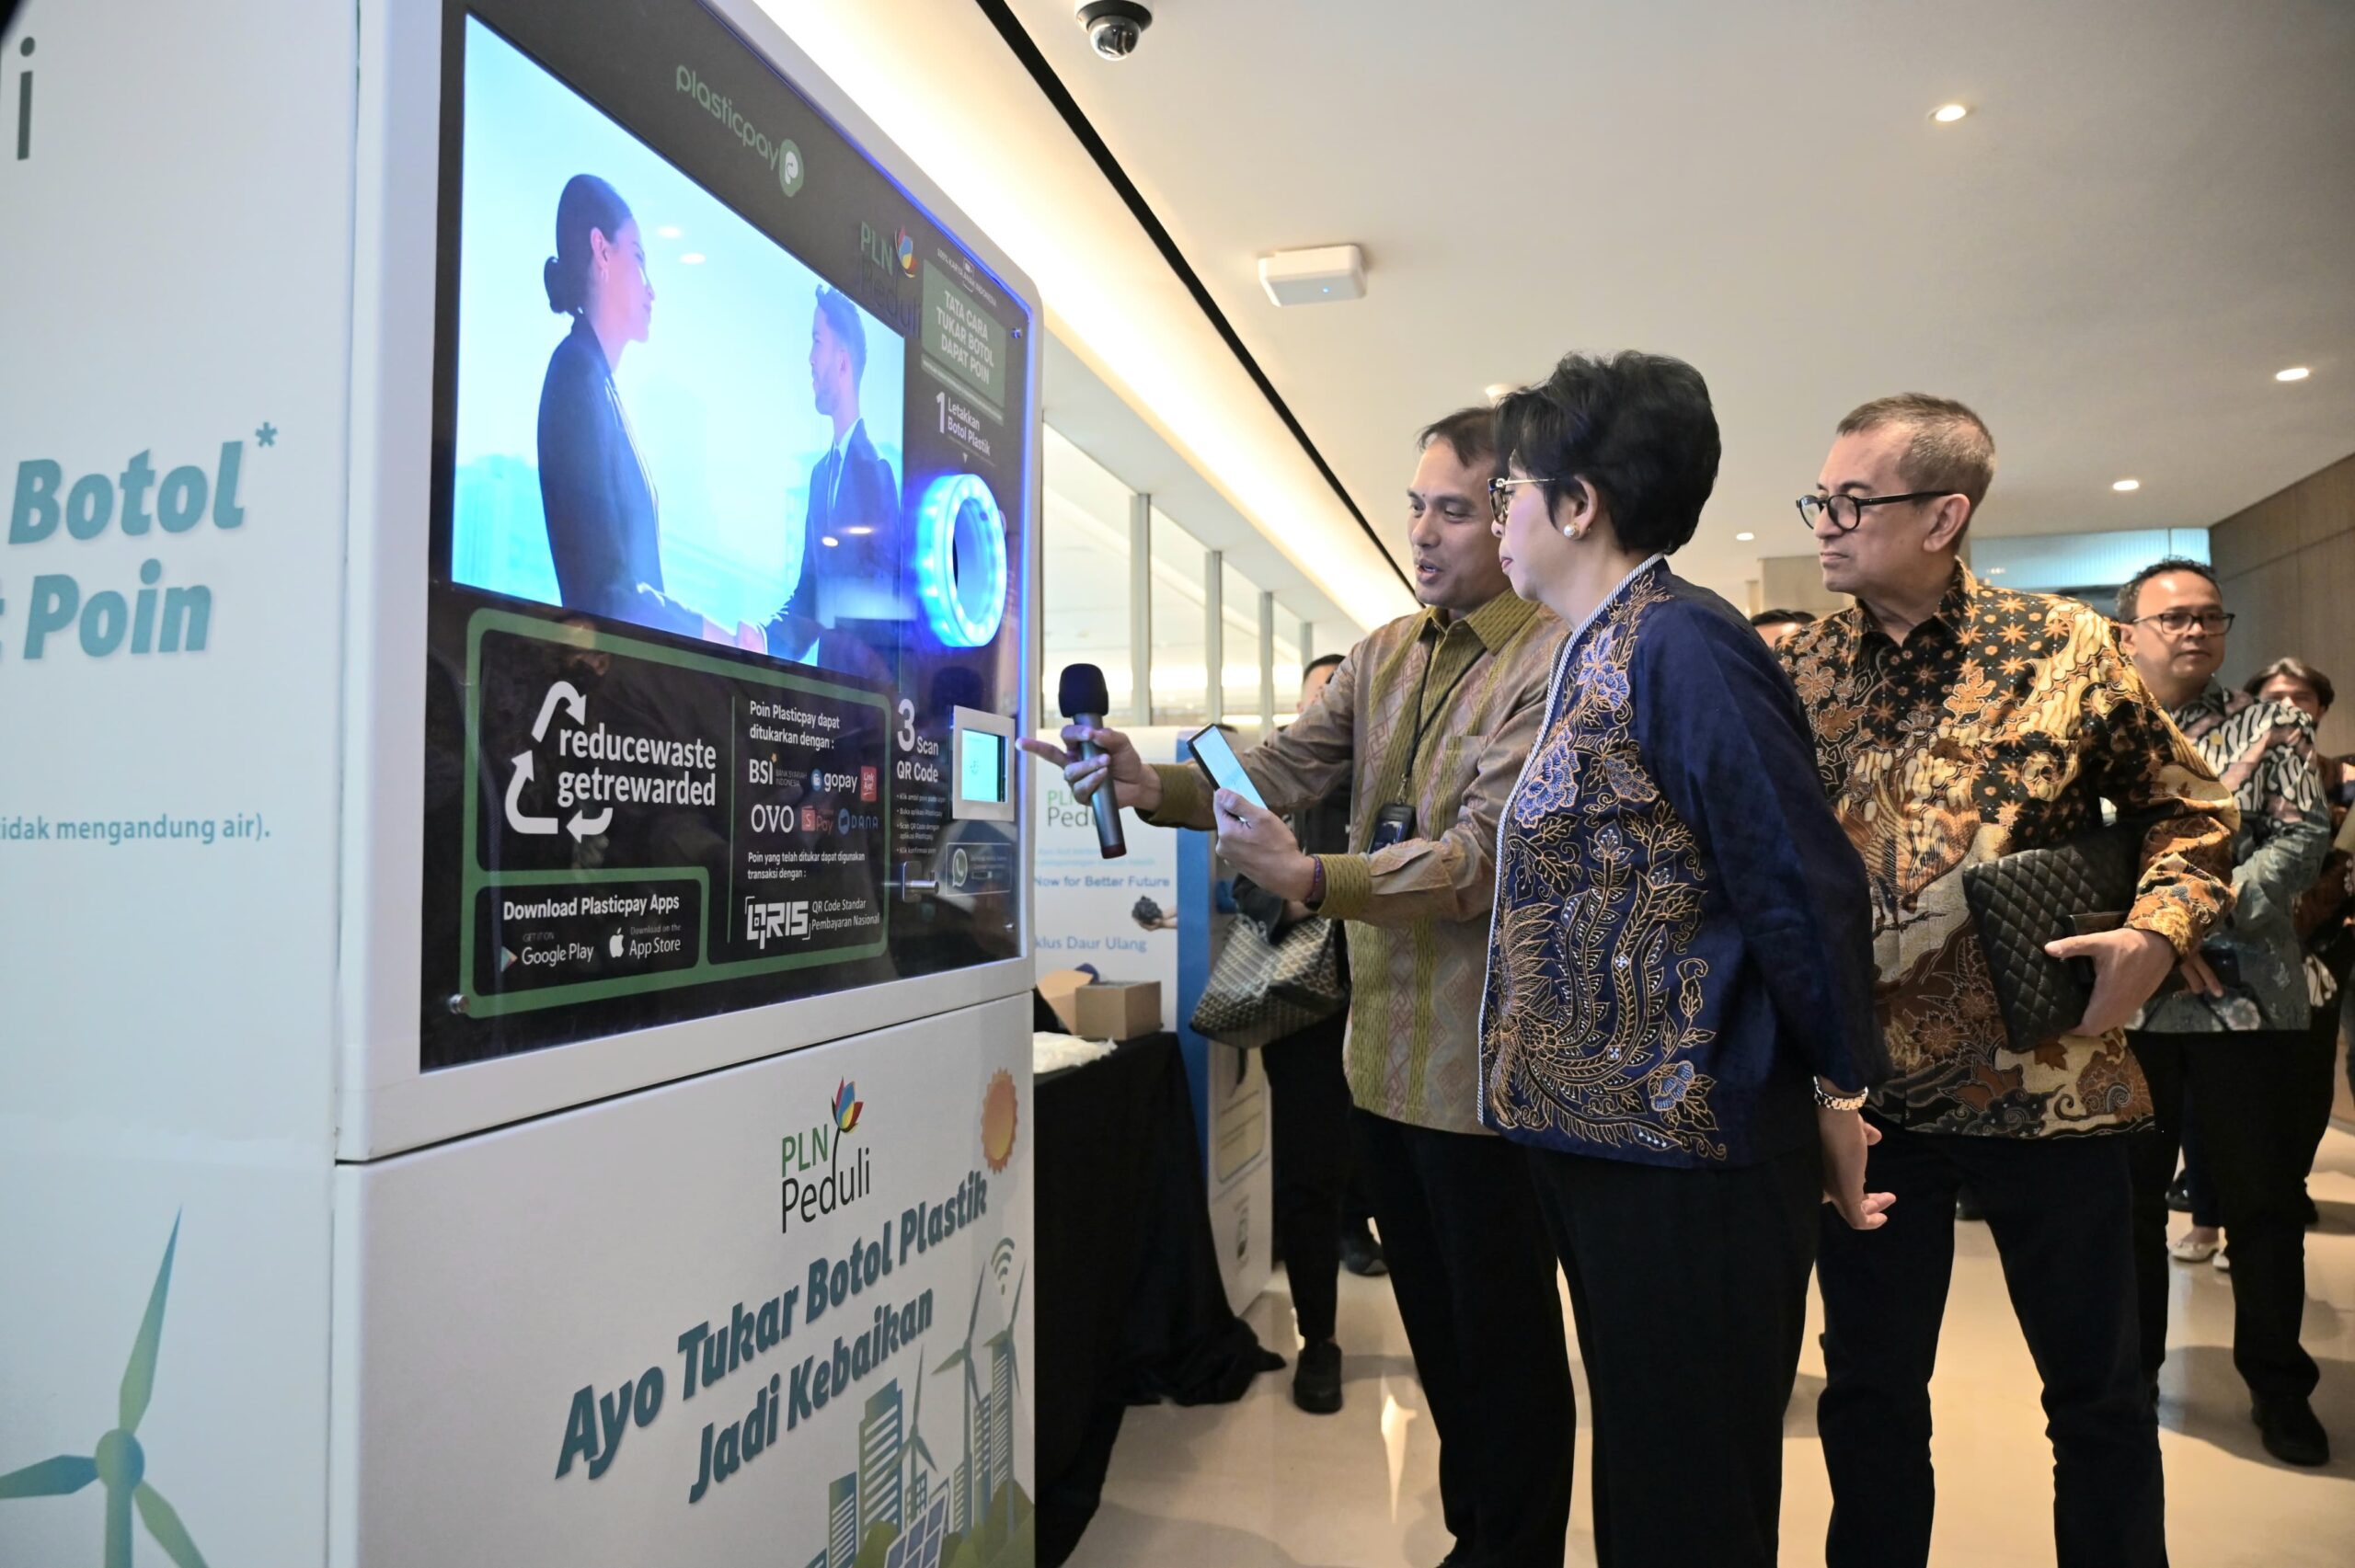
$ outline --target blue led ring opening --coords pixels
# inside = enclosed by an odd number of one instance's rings
[[[1008,585],[1004,516],[984,481],[971,473],[939,477],[928,489],[919,510],[915,555],[919,587],[930,625],[947,647],[977,647],[991,642],[1002,624]],[[959,536],[969,546],[963,572],[959,572]]]

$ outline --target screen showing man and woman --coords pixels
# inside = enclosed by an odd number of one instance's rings
[[[912,615],[901,550],[906,353],[903,339],[479,21],[466,23],[451,579],[470,587],[810,664],[836,664],[821,644],[829,628]]]

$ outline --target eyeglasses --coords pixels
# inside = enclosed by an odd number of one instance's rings
[[[2179,637],[2196,628],[2207,635],[2222,635],[2227,634],[2236,617],[2234,613],[2222,611],[2193,612],[2177,609],[2133,618],[2129,624],[2154,623],[2164,634]]]
[[[1493,520],[1499,526],[1504,522],[1511,502],[1511,490],[1513,486],[1548,484],[1556,481],[1545,478],[1499,478],[1490,479],[1488,487]]]
[[[1795,503],[1808,531],[1812,534],[1820,518],[1828,517],[1836,532],[1844,534],[1854,532],[1861,524],[1865,509],[1886,505],[1937,499],[1954,492],[1924,491],[1897,495],[1861,498],[1845,495],[1819,496],[1813,495],[1799,497]]]

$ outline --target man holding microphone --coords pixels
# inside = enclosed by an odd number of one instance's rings
[[[1286,814],[1346,785],[1351,791],[1350,853],[1308,856],[1283,832],[1223,838],[1221,853],[1264,889],[1344,922],[1353,986],[1346,1053],[1356,1158],[1366,1182],[1400,1312],[1441,1446],[1440,1478],[1444,1521],[1457,1542],[1446,1562],[1491,1568],[1559,1568],[1569,1518],[1574,1407],[1553,1257],[1521,1151],[1479,1127],[1477,1038],[1499,818],[1539,724],[1562,627],[1545,610],[1513,594],[1499,565],[1487,488],[1501,472],[1489,409],[1474,406],[1427,428],[1407,500],[1419,612],[1382,626],[1351,649],[1316,703],[1241,760],[1272,812]],[[1063,771],[1078,799],[1112,784],[1116,800],[1159,826],[1214,829],[1212,793],[1191,768],[1147,765],[1120,733],[1075,724],[1063,731],[1064,750],[1025,738],[1020,745]]]

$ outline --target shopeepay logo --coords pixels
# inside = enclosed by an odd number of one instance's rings
[[[782,1140],[781,1232],[789,1234],[797,1219],[806,1226],[871,1194],[874,1184],[871,1151],[864,1144],[846,1155],[845,1142],[859,1126],[865,1106],[852,1080],[840,1080],[825,1119],[804,1131],[787,1134]]]

